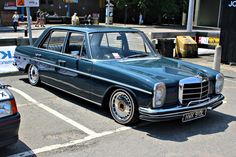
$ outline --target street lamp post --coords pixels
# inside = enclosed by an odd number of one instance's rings
[[[68,5],[67,8],[68,6],[67,10],[68,8],[67,12],[67,16],[70,17],[70,12],[71,6],[70,1],[68,1]]]
[[[111,5],[110,0],[107,0],[108,4],[108,10],[107,17],[108,21],[107,19],[106,24],[109,24],[110,14],[110,3]]]
[[[188,15],[187,30],[187,32],[192,32],[193,25],[193,21],[194,7],[194,0],[189,0],[189,4]]]
[[[33,44],[32,36],[31,23],[31,18],[30,11],[30,7],[26,7],[27,15],[28,28],[29,34],[29,42],[32,47]]]
[[[128,23],[127,22],[127,9],[128,5],[126,3],[125,5],[125,15],[124,24]]]

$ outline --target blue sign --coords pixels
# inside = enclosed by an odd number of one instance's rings
[[[17,68],[12,64],[15,62],[14,59],[14,54],[16,46],[8,46],[4,47],[0,47],[0,73],[6,73],[13,72],[17,71]]]
[[[1,58],[0,59],[5,59],[9,58],[9,59],[13,58],[11,52],[12,51],[5,51],[7,52],[1,51],[0,52],[1,55],[0,56]],[[2,58],[1,56],[2,54]]]

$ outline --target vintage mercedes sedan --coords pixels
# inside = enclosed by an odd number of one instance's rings
[[[85,26],[83,27],[51,27],[45,30],[33,46],[17,46],[15,54],[15,63],[18,69],[28,73],[28,79],[31,85],[37,85],[42,82],[46,84],[67,92],[98,105],[108,107],[114,120],[118,123],[128,125],[136,122],[140,119],[150,121],[160,121],[180,118],[184,122],[204,117],[208,111],[220,106],[224,97],[221,93],[223,88],[224,80],[224,76],[220,73],[209,68],[193,64],[178,60],[166,58],[162,56],[155,50],[150,41],[143,32],[134,29],[111,27]]]

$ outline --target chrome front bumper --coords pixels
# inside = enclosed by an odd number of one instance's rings
[[[166,109],[155,109],[139,107],[140,119],[148,121],[162,121],[174,119],[182,118],[184,114],[195,110],[207,108],[208,110],[212,110],[219,106],[223,103],[224,96],[222,95],[218,95],[208,100],[193,106],[188,106],[182,107],[184,106],[179,106],[174,108]]]

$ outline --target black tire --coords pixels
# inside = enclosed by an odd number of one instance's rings
[[[113,91],[110,97],[109,106],[110,112],[114,120],[118,123],[124,125],[131,125],[137,123],[139,119],[138,116],[138,107],[136,102],[134,98],[130,93],[125,90],[121,89],[116,89],[118,90]]]
[[[40,77],[38,67],[34,65],[30,65],[28,69],[28,80],[31,85],[36,86],[40,85]]]

